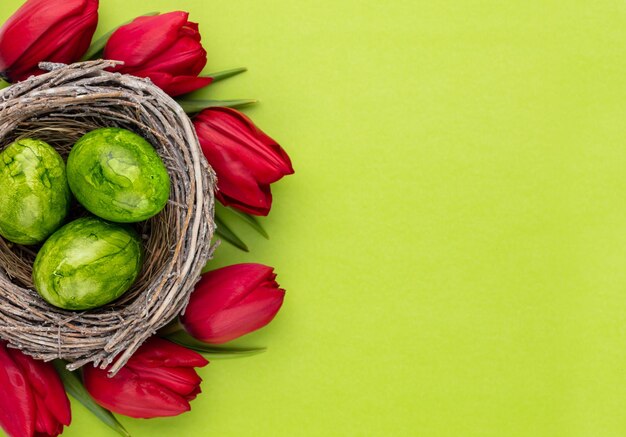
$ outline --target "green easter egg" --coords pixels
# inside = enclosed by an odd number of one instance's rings
[[[143,251],[139,235],[129,226],[112,223],[93,217],[78,219],[67,224],[54,233],[43,245],[36,257],[33,268],[33,279],[36,291],[50,304],[67,310],[85,310],[102,306],[118,298],[129,289],[139,275],[143,260]]]
[[[34,139],[22,139],[10,144],[0,155],[0,234],[8,240],[20,244],[35,244],[43,241],[60,226],[68,213],[71,196],[66,177],[65,163],[56,150],[43,141]]]
[[[164,208],[169,197],[170,187],[170,178],[164,165],[152,146],[142,137],[128,130],[117,128],[102,128],[87,133],[73,147],[68,158],[67,165],[68,182],[72,191],[79,202],[92,213],[107,220],[123,223],[138,222],[154,216]]]

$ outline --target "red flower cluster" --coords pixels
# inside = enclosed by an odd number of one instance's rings
[[[250,119],[234,109],[215,107],[199,112],[193,120],[205,157],[216,171],[219,181],[216,196],[223,204],[253,215],[268,215],[272,204],[271,184],[294,172],[289,156],[275,141],[254,125]],[[190,403],[200,392],[201,379],[195,369],[208,363],[200,354],[164,339],[154,337],[143,344],[114,378],[108,378],[107,369],[87,368],[83,369],[83,383],[97,403],[116,413],[143,418],[177,415],[190,409]],[[104,48],[104,58],[124,61],[115,71],[148,78],[173,97],[187,93],[211,84],[212,78],[199,76],[207,61],[197,24],[189,21],[187,12],[178,11],[155,16],[138,18],[114,31]],[[28,0],[0,29],[0,76],[12,81],[19,81],[40,73],[38,63],[45,61],[71,63],[79,60],[86,52],[97,25],[99,0]],[[285,293],[276,282],[274,268],[258,264],[238,264],[206,273],[199,282],[180,321],[189,334],[202,342],[219,344],[233,340],[267,325],[281,308]],[[0,341],[0,426],[11,436],[56,436],[71,422],[70,405],[61,380],[51,364],[35,360]]]

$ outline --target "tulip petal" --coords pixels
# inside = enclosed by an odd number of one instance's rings
[[[170,367],[205,367],[209,362],[199,354],[182,346],[176,344],[170,341],[157,337],[152,337],[142,345],[138,352],[133,355],[127,364],[137,369],[143,367],[157,367],[161,366]]]
[[[184,317],[187,318],[198,315],[204,316],[205,312],[214,313],[231,306],[244,299],[247,294],[252,293],[254,289],[270,277],[275,277],[272,267],[255,263],[241,263],[206,272],[201,278],[191,296],[189,305]],[[193,311],[197,308],[203,308],[205,311]]]
[[[269,184],[261,184],[255,176],[253,168],[240,159],[243,154],[237,152],[242,148],[234,147],[213,147],[210,143],[208,147],[203,139],[201,145],[207,160],[215,170],[218,175],[218,190],[228,198],[232,198],[236,201],[231,203],[238,203],[246,205],[256,209],[265,209],[269,210],[272,198]],[[221,144],[224,145],[228,143],[228,139],[220,139]],[[218,143],[211,143],[214,145]]]
[[[184,76],[173,76],[161,73],[150,72],[149,77],[169,95],[173,97],[189,93],[210,85],[212,82],[212,78],[208,77]],[[163,86],[159,85],[158,82],[164,82]]]
[[[12,437],[32,436],[34,432],[35,418],[35,403],[30,386],[23,372],[9,354],[5,343],[0,341],[0,426]]]
[[[239,156],[239,160],[250,163],[252,168],[260,183],[273,183],[286,175],[294,173],[290,159],[286,152],[270,137],[261,130],[244,114],[232,108],[210,108],[198,115],[198,119],[209,126],[215,131],[215,143],[219,137],[218,134],[225,139],[231,139],[217,146],[224,147],[236,147]]]
[[[197,23],[187,22],[188,12],[178,11],[151,17],[139,17],[129,24],[120,27],[112,34],[104,49],[104,58],[124,61],[124,65],[117,66],[112,70],[151,79],[153,83],[172,96],[176,96],[188,93],[209,85],[214,80],[209,77],[197,77],[206,64],[206,52],[200,42],[201,38]]]
[[[99,38],[92,42],[88,49],[81,59],[83,61],[98,59],[103,56],[104,48],[113,33],[120,27],[131,23],[134,19],[122,24],[103,34]],[[141,15],[143,16],[154,16],[160,14],[157,12],[149,12],[147,13]]]
[[[176,416],[190,410],[189,402],[183,397],[160,385],[148,380],[143,380],[136,372],[125,367],[120,370],[116,376],[109,378],[106,370],[89,367],[84,370],[84,380],[85,386],[97,403],[108,410],[134,418],[146,418]]]
[[[50,62],[72,63],[80,59],[81,57],[86,51],[88,47],[88,42],[90,41],[96,26],[85,27],[81,33],[74,34],[71,40],[66,41],[58,46],[56,50],[49,55],[47,59]]]
[[[48,408],[48,406],[41,397],[35,396],[36,416],[35,425],[36,435],[57,436],[63,432],[63,425],[56,419]]]
[[[232,340],[266,325],[272,320],[280,308],[284,299],[284,290],[280,289],[275,280],[275,275],[272,267],[259,264],[237,264],[208,272],[202,277],[191,296],[190,301],[185,313],[180,319],[186,330],[195,338],[213,344],[219,344]]]
[[[271,207],[272,198],[270,184],[294,172],[289,156],[275,141],[253,124],[251,120],[241,113],[231,108],[212,107],[204,110],[194,117],[194,123],[204,154],[218,175],[218,199],[224,204],[255,215],[267,215]]]
[[[252,162],[245,162],[240,159],[245,152],[245,147],[240,144],[236,134],[231,134],[203,123],[201,116],[206,110],[194,119],[194,123],[204,155],[218,175],[218,197],[225,205],[236,204],[242,204],[256,210],[269,210],[271,203],[271,192],[268,185],[261,185],[257,180],[254,173],[254,167],[260,166],[260,161]],[[225,196],[220,199],[220,195]]]
[[[32,45],[33,50],[29,50],[24,56],[29,59],[33,59],[37,61],[31,66],[25,63],[23,67],[11,71],[12,77],[16,80],[24,80],[33,75],[41,74],[45,72],[38,67],[39,60],[43,60],[51,62],[70,63],[79,60],[88,47],[92,36],[96,27],[97,21],[90,17],[84,16],[82,19],[82,29],[77,26],[62,26],[49,35],[50,39],[57,41],[54,46],[48,47],[41,45]]]
[[[27,20],[22,20],[21,26],[16,30],[23,35],[19,39],[30,42],[27,47],[22,47],[23,51],[19,55],[13,64],[8,67],[7,75],[14,80],[23,80],[34,74],[43,73],[38,67],[39,62],[43,61],[69,63],[79,60],[81,56],[87,49],[97,25],[97,16],[98,0],[80,0],[81,8],[72,8],[72,5],[76,6],[78,2],[74,0],[68,3],[69,9],[64,5],[59,5],[57,1],[47,1],[42,10],[46,12],[51,6],[58,10],[54,15],[50,11],[47,21],[43,20],[36,29],[29,30],[29,26],[34,26]],[[0,37],[0,53],[11,53],[12,50],[4,50],[4,37]],[[6,42],[13,47],[13,40]],[[42,31],[38,34],[38,29]]]
[[[267,216],[270,212],[272,200],[272,196],[269,185],[260,191],[266,193],[260,198],[253,200],[247,196],[235,195],[238,197],[232,197],[226,194],[224,190],[215,193],[217,199],[225,206],[236,208],[242,212],[249,214],[260,216]]]
[[[132,68],[150,61],[154,57],[166,50],[176,41],[179,35],[179,30],[187,23],[188,13],[183,11],[175,11],[169,13],[147,17],[139,17],[129,24],[120,27],[112,34],[104,49],[104,55],[105,59],[122,60],[126,63],[122,68]]]
[[[90,13],[86,13],[72,18],[59,23],[53,27],[42,37],[43,41],[38,42],[32,45],[25,51],[20,59],[20,63],[23,63],[28,66],[37,66],[39,62],[43,61],[64,63],[68,64],[77,61],[87,50],[97,25],[97,10],[94,10]],[[25,79],[29,76],[23,73],[23,69],[19,68],[14,70],[11,74],[21,80]]]
[[[108,378],[108,370],[90,367],[84,369],[83,378],[85,387],[99,405],[114,412],[137,418],[161,417],[178,415],[190,409],[189,401],[197,396],[201,379],[192,367],[205,366],[209,362],[198,353],[158,337],[152,337],[137,350],[126,365],[112,378]]]
[[[97,0],[63,0],[62,2],[46,0],[29,0],[8,19],[0,29],[0,72],[10,69],[34,43],[47,35],[51,28],[58,23],[69,20],[83,11],[89,3],[95,3],[97,8]]]
[[[154,84],[173,97],[191,92],[204,87],[212,83],[212,78],[208,77],[182,76],[175,77],[170,74],[156,71],[134,71],[136,72],[128,73],[140,77],[144,77],[149,78]]]
[[[261,289],[250,295],[235,307],[226,309],[213,316],[208,325],[210,328],[204,335],[203,341],[214,344],[221,344],[233,340],[263,327],[272,321],[282,305],[284,298],[284,291],[273,289]]]
[[[168,389],[177,394],[186,398],[196,392],[202,380],[194,369],[190,367],[143,367],[136,371],[141,374],[141,379],[147,381],[151,381]]]
[[[180,34],[183,35],[192,37],[198,41],[200,41],[199,24],[195,22],[190,22],[188,21],[180,30]]]
[[[71,414],[70,403],[61,380],[54,368],[52,364],[37,360],[25,355],[17,350],[8,350],[14,361],[20,366],[28,381],[38,405],[47,410],[43,412],[37,407],[37,416],[49,417],[53,418],[56,422],[62,425],[69,425],[71,421]]]
[[[167,49],[158,56],[140,66],[139,72],[157,71],[163,73],[168,73],[174,76],[182,75],[185,76],[197,76],[202,70],[206,64],[207,60],[206,52],[202,46],[193,38],[185,37],[179,39]],[[133,69],[127,69],[128,73],[134,74]]]

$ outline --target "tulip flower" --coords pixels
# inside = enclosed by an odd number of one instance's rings
[[[62,383],[52,364],[36,360],[24,354],[16,349],[8,348],[5,343],[0,341],[0,425],[10,437],[55,436],[61,434],[64,425],[69,425],[71,420],[70,404]]]
[[[142,16],[116,30],[111,36],[104,49],[104,58],[123,61],[124,65],[118,66],[113,70],[137,76],[150,78],[153,83],[172,96],[184,94],[209,85],[213,79],[209,77],[197,77],[207,62],[206,52],[200,42],[201,38],[197,23],[189,22],[187,12],[178,11],[154,16]]]
[[[28,0],[4,24],[0,29],[0,75],[12,81],[24,80],[32,75],[42,73],[38,66],[39,62],[45,61],[65,63],[78,61],[88,48],[97,25],[98,15],[98,0]]]
[[[285,293],[275,281],[276,275],[271,267],[259,264],[238,264],[207,272],[203,275],[192,294],[186,310],[179,320],[187,332],[197,339],[208,343],[219,344],[227,342],[265,326],[273,319],[281,307]]]
[[[96,402],[103,407],[116,413],[136,418],[146,418],[175,416],[190,410],[190,403],[201,391],[200,387],[201,379],[193,368],[206,366],[209,362],[198,353],[158,337],[152,337],[138,349],[125,366],[113,377],[109,379],[107,369],[89,367],[83,368],[83,379],[85,387]]]
[[[193,120],[202,149],[208,161],[216,172],[218,179],[218,189],[215,196],[225,205],[233,207],[247,213],[264,216],[269,213],[272,201],[270,184],[294,172],[289,156],[275,141],[255,126],[249,118],[234,109],[218,107],[204,109]]]

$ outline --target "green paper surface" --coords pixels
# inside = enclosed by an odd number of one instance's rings
[[[206,73],[244,66],[250,70],[195,94],[193,98],[212,99],[258,98],[261,103],[244,111],[284,146],[293,159],[296,174],[274,184],[274,210],[261,222],[271,237],[268,241],[243,224],[238,230],[251,249],[247,254],[223,244],[212,265],[217,267],[239,262],[260,262],[274,266],[287,293],[283,310],[269,327],[238,341],[236,345],[269,347],[265,354],[234,360],[217,360],[199,371],[205,384],[190,413],[172,419],[138,420],[119,418],[132,436],[255,436],[615,437],[626,435],[626,144],[623,125],[626,112],[626,3],[622,1],[509,0],[391,1],[322,0],[312,1],[101,0],[99,35],[134,16],[151,11],[188,10],[199,24],[209,58]],[[74,420],[65,436],[113,437],[113,433],[74,401]],[[22,1],[4,0],[0,6],[0,20],[5,20]]]

